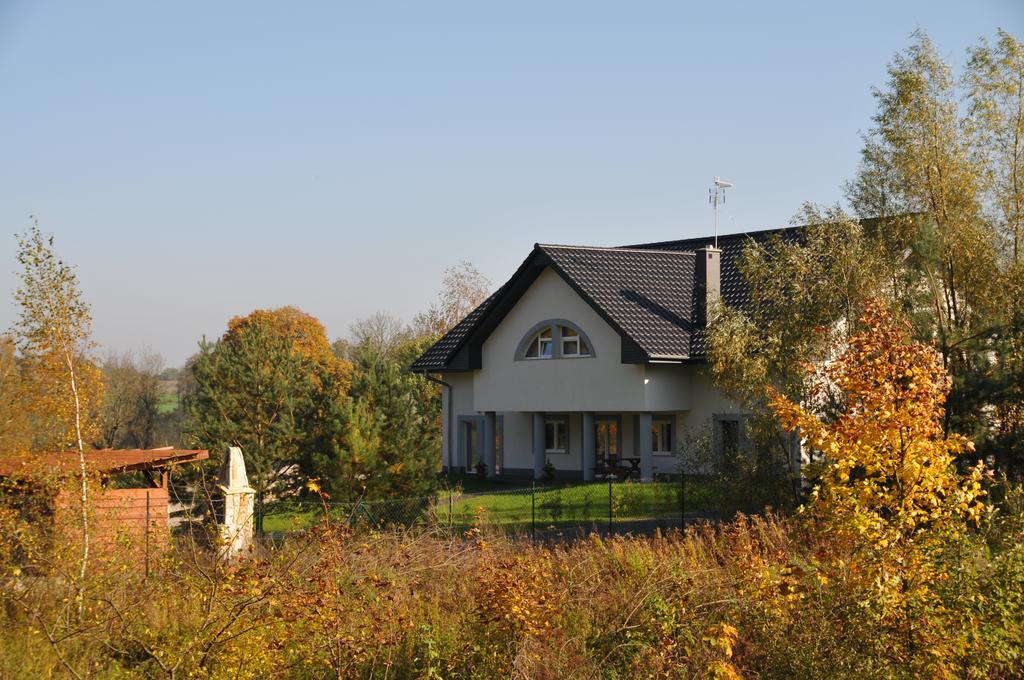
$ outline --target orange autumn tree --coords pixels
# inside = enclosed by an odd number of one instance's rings
[[[256,326],[264,324],[273,330],[275,334],[289,341],[297,354],[320,367],[331,375],[334,396],[339,398],[346,395],[351,384],[353,368],[351,362],[340,358],[333,352],[324,327],[319,319],[291,305],[273,309],[261,309],[255,310],[244,316],[233,317],[228,323],[228,329],[222,339],[226,341],[237,341]]]
[[[229,341],[248,331],[254,324],[265,322],[279,335],[289,339],[293,344],[297,352],[306,358],[325,366],[333,366],[344,371],[346,362],[339,360],[333,353],[324,327],[318,319],[294,306],[285,306],[275,309],[258,309],[244,316],[237,316],[230,320],[224,338]]]
[[[955,463],[958,456],[974,446],[961,435],[945,434],[941,424],[950,381],[937,350],[909,339],[910,326],[894,320],[879,301],[871,301],[860,322],[864,330],[854,335],[835,361],[827,365],[808,368],[816,379],[815,397],[822,397],[825,390],[835,390],[843,407],[835,418],[824,418],[770,390],[771,406],[786,429],[799,429],[809,446],[825,456],[826,464],[807,509],[816,530],[858,561],[855,571],[865,577],[874,593],[873,601],[886,622],[906,629],[908,645],[922,643],[921,613],[936,603],[935,586],[947,577],[949,566],[943,555],[944,549],[961,537],[971,522],[978,520],[983,509],[980,464],[965,475],[958,472]]]

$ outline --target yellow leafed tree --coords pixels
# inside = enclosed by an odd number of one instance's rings
[[[46,238],[36,225],[18,238],[18,261],[21,266],[21,284],[14,295],[21,311],[16,326],[16,337],[23,364],[23,389],[25,407],[44,435],[40,443],[42,448],[76,448],[79,454],[81,514],[83,547],[79,578],[85,577],[89,556],[88,477],[85,462],[85,446],[96,431],[97,421],[95,416],[102,401],[103,386],[100,371],[87,357],[91,347],[91,316],[89,307],[82,298],[74,269],[55,255],[52,236]]]
[[[811,448],[825,455],[826,464],[807,510],[816,529],[857,557],[857,564],[839,564],[845,574],[856,573],[869,587],[871,600],[885,624],[898,627],[907,646],[939,644],[929,610],[934,613],[936,585],[948,577],[949,563],[942,554],[983,511],[980,465],[964,475],[955,468],[956,457],[974,446],[961,435],[945,435],[941,424],[950,380],[937,350],[908,339],[909,327],[894,320],[878,301],[869,304],[862,320],[864,331],[853,336],[848,346],[831,365],[809,368],[815,373],[817,390],[836,390],[843,406],[837,417],[824,418],[774,392],[770,395],[772,407],[785,427],[799,430]]]

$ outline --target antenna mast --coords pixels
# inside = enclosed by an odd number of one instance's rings
[[[725,189],[733,187],[732,183],[723,180],[718,176],[713,177],[713,186],[709,191],[709,202],[713,207],[715,215],[715,234],[714,247],[718,249],[718,232],[719,228],[718,211],[719,205],[725,203]]]

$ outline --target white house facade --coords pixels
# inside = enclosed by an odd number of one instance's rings
[[[744,414],[712,384],[702,347],[708,306],[722,294],[727,304],[746,298],[736,264],[745,241],[766,237],[770,231],[722,237],[719,249],[700,239],[615,248],[537,245],[510,280],[426,352],[411,367],[443,385],[442,465],[449,471],[472,471],[482,462],[489,476],[542,476],[552,468],[556,477],[591,479],[610,468],[631,470],[642,480],[679,473],[677,453],[686,430],[709,427],[717,445],[741,445]]]

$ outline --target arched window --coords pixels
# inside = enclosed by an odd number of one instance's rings
[[[594,356],[593,346],[586,334],[576,325],[566,320],[552,319],[537,324],[525,335],[517,350],[516,359],[535,360],[558,358],[584,358]]]

